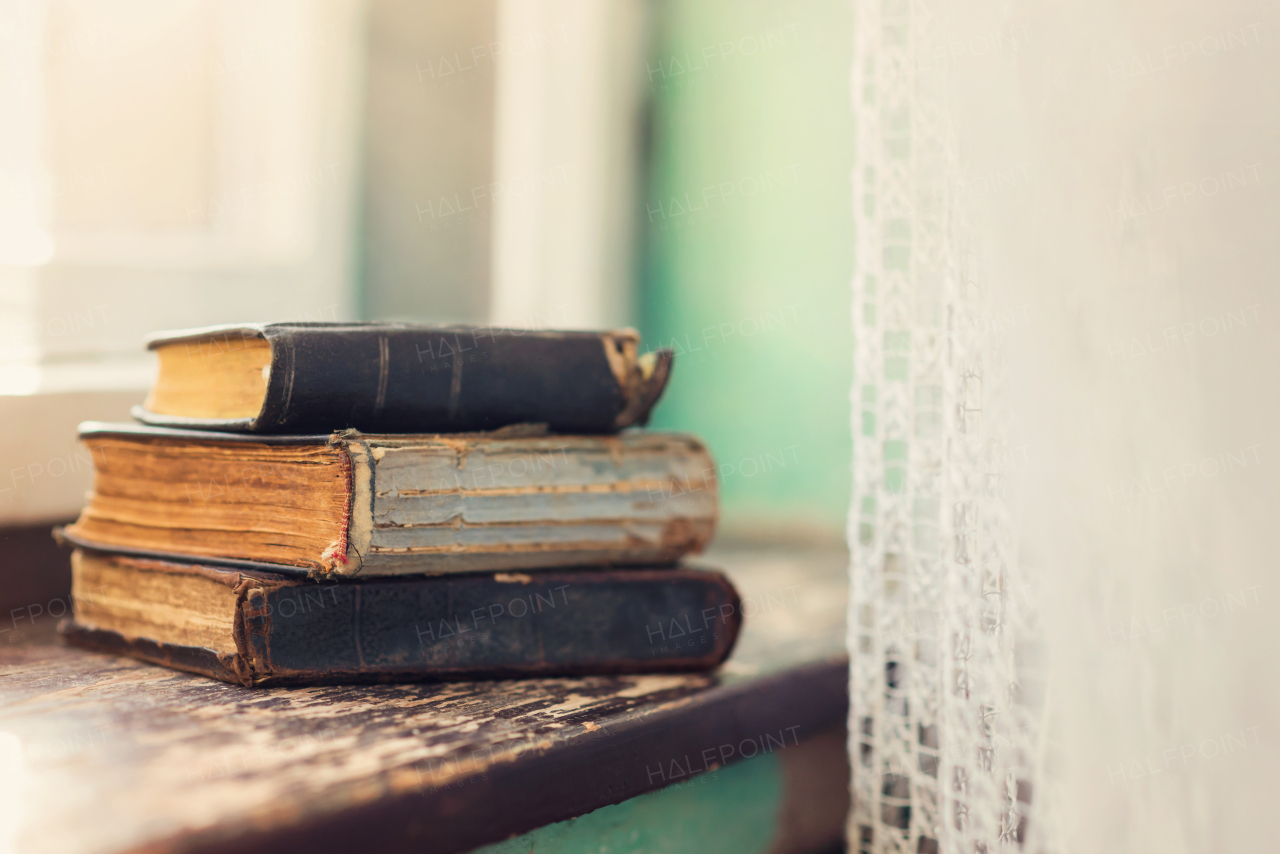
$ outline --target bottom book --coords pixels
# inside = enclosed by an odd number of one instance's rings
[[[58,628],[69,643],[94,650],[125,655],[246,686],[606,674],[710,670],[729,656],[741,626],[740,598],[728,579],[718,572],[687,569],[572,570],[369,579],[328,583],[271,573],[76,549],[72,555],[74,616]]]

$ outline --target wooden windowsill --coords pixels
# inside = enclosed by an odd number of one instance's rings
[[[846,556],[841,552],[780,554],[720,552],[705,562],[726,568],[744,595],[745,629],[733,656],[717,673],[262,690],[249,690],[125,659],[94,654],[62,646],[45,623],[24,642],[0,647],[2,680],[0,757],[19,757],[4,778],[25,780],[15,851],[162,851],[397,850],[460,852],[656,790],[713,765],[732,764],[748,752],[784,750],[842,727],[847,713],[847,663],[843,648]]]

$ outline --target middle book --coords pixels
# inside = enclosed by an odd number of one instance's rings
[[[95,468],[94,489],[80,518],[63,533],[75,543],[137,554],[200,557],[231,565],[248,562],[319,576],[422,574],[599,565],[662,565],[702,550],[714,533],[718,510],[715,466],[704,446],[690,435],[639,431],[613,436],[521,435],[511,430],[488,434],[366,435],[351,430],[326,436],[260,436],[86,422],[79,433]]]

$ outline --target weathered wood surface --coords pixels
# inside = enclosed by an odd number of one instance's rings
[[[844,555],[775,556],[720,553],[709,558],[730,572],[744,595],[745,630],[733,658],[716,674],[259,690],[248,690],[124,659],[96,655],[61,646],[47,628],[0,648],[0,852],[10,839],[16,852],[204,851],[363,848],[376,839],[379,850],[460,851],[628,798],[750,752],[771,751],[838,725],[844,716]]]

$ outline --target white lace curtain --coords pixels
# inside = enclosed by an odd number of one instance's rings
[[[1020,691],[1014,651],[1031,638],[1005,503],[1002,475],[1014,461],[997,406],[1002,367],[992,339],[977,321],[989,313],[979,259],[966,244],[962,211],[955,195],[956,141],[946,113],[946,72],[921,70],[920,58],[932,56],[934,22],[923,4],[861,0],[857,6],[852,94],[858,130],[853,192],[857,224],[853,310],[856,346],[853,404],[855,441],[853,512],[849,523],[854,565],[850,625],[855,810],[849,839],[861,852],[966,852],[1014,849],[1036,831],[1029,824],[1037,772],[1036,735],[1041,698]]]
[[[1267,603],[1279,478],[1268,467],[1269,439],[1280,420],[1280,338],[1269,325],[1280,187],[1270,170],[1280,129],[1280,55],[1261,34],[1280,32],[1280,6],[1098,0],[1022,5],[972,0],[856,0],[850,100],[858,130],[853,174],[854,488],[848,531],[853,562],[849,625],[853,810],[848,826],[849,849],[864,852],[1176,852],[1269,850],[1280,836],[1280,821],[1264,803],[1276,777],[1267,736],[1280,696],[1261,651],[1280,647],[1280,629]]]

